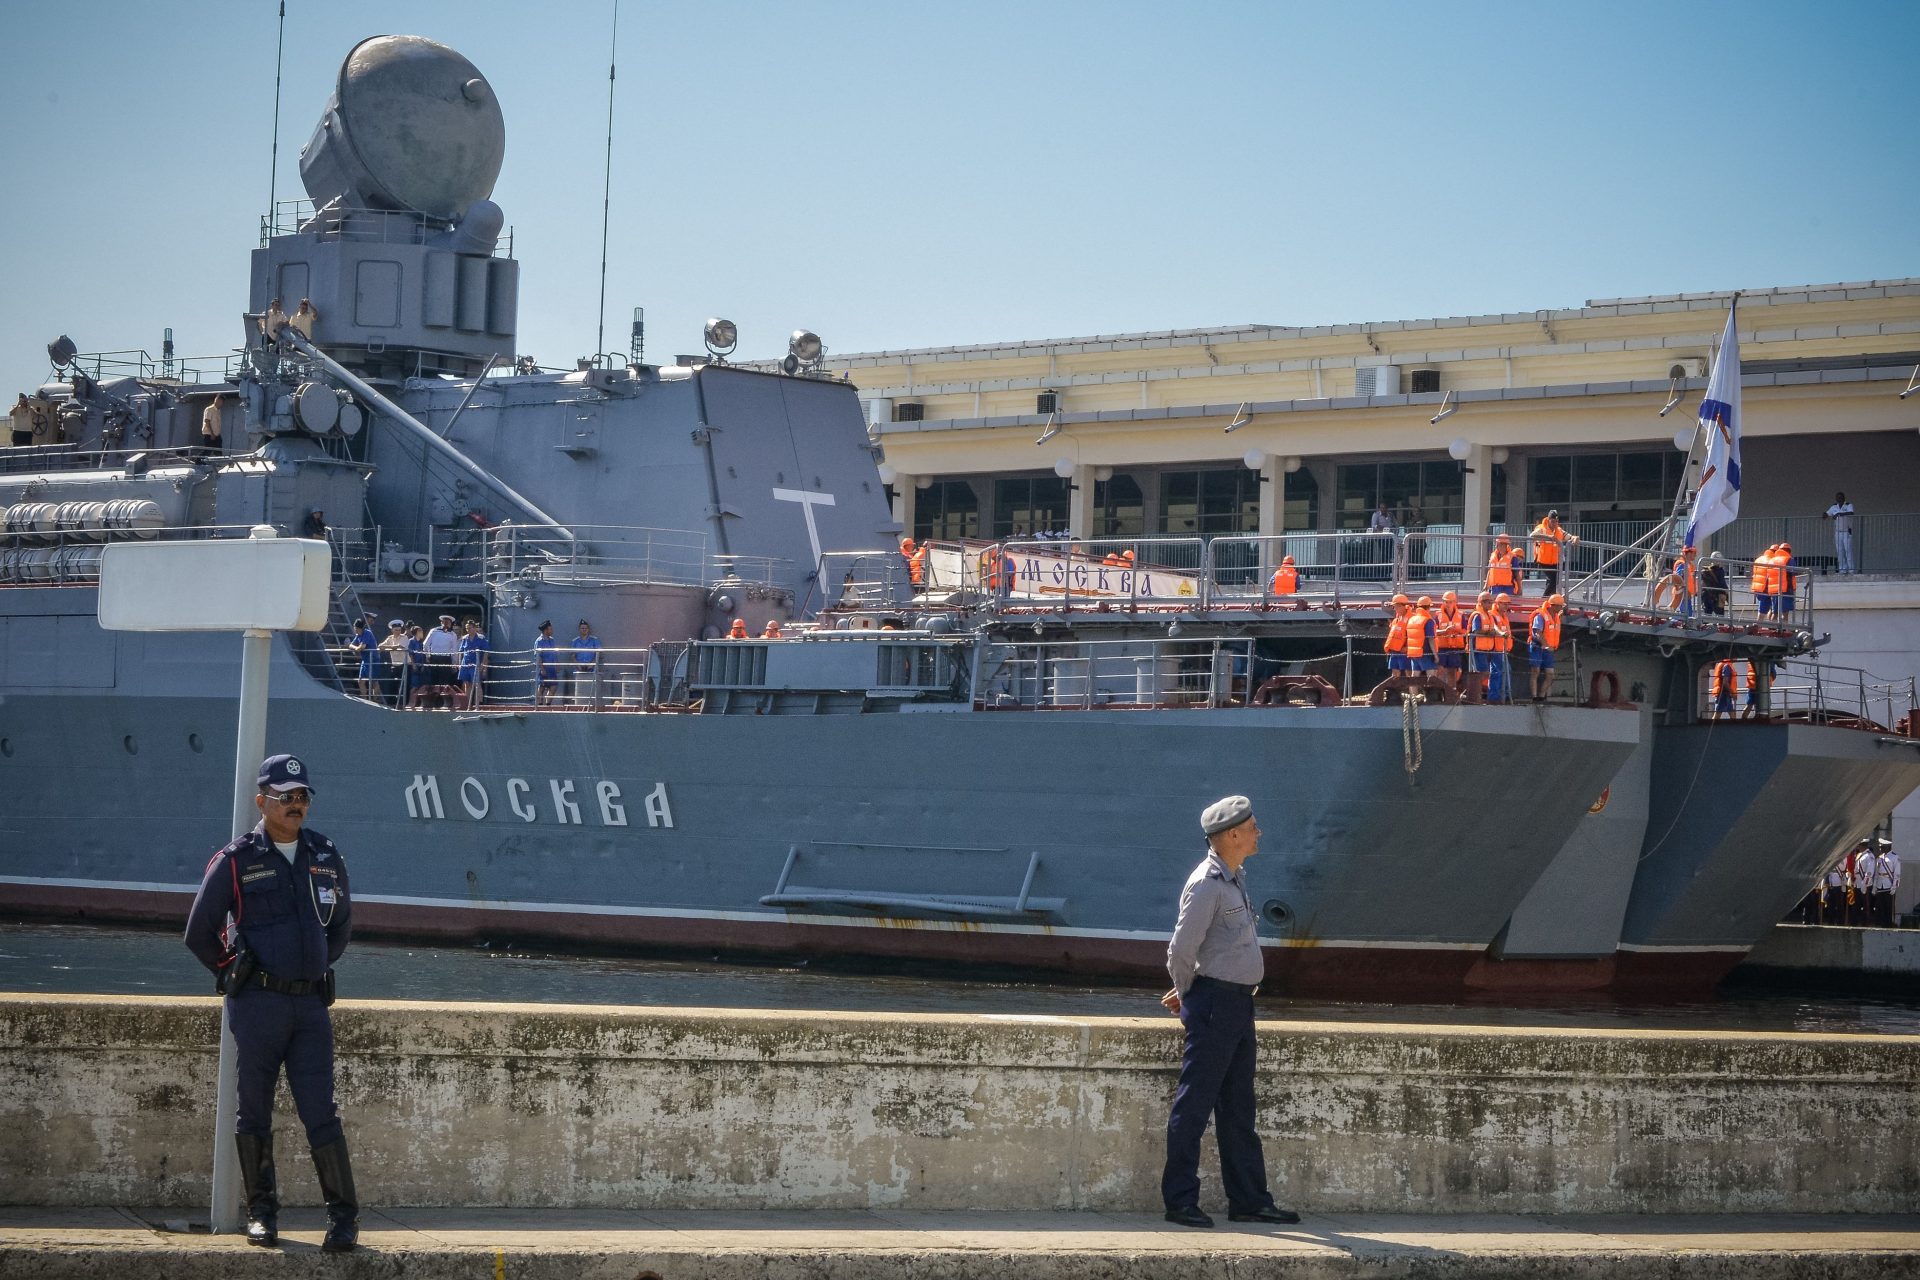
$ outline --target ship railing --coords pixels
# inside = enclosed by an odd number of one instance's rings
[[[233,456],[223,450],[196,446],[159,447],[147,446],[113,449],[85,448],[73,442],[0,448],[0,474],[65,473],[80,471],[119,471],[132,464],[141,475],[160,468],[210,462]]]
[[[1920,736],[1916,706],[1916,681],[1914,677],[1888,678],[1854,667],[1794,659],[1777,664],[1769,690],[1772,717]],[[1710,682],[1705,707],[1710,715],[1713,704]],[[1736,673],[1744,680],[1745,663],[1735,662]],[[1736,715],[1740,710],[1744,695],[1735,696]],[[1713,667],[1707,666],[1709,682]]]
[[[646,673],[649,649],[642,647],[603,646],[596,661],[582,666],[567,641],[550,651],[532,649],[487,650],[480,665],[477,697],[462,683],[455,692],[440,693],[416,682],[433,668],[420,668],[417,675],[404,680],[395,677],[386,652],[375,651],[371,687],[362,691],[358,677],[360,652],[344,645],[327,645],[328,656],[344,672],[343,688],[389,709],[483,712],[489,710],[572,710],[602,712],[642,711],[647,709]]]
[[[130,377],[142,380],[191,384],[232,382],[237,367],[245,360],[241,352],[191,357],[156,357],[143,349],[122,349],[110,351],[82,353],[76,355],[68,367],[89,375],[95,382]]]
[[[1291,533],[1268,536],[1217,536],[1209,544],[1209,603],[1213,608],[1250,607],[1262,609],[1299,603],[1330,605],[1379,602],[1390,597],[1404,579],[1404,542],[1395,533],[1354,531],[1330,533]],[[1295,584],[1289,592],[1281,572],[1290,556]]]
[[[885,610],[904,604],[916,590],[908,560],[897,549],[827,552],[822,555],[815,581],[795,611],[802,617],[818,611],[816,606],[858,610]],[[921,571],[924,585],[928,567],[923,559]]]
[[[263,248],[273,236],[295,234],[306,228],[331,238],[371,243],[423,244],[452,228],[453,222],[415,212],[344,206],[329,206],[323,211],[308,199],[276,201],[268,214],[261,215],[260,244]],[[511,227],[502,230],[492,256],[512,257],[513,233]],[[285,299],[286,309],[291,312],[298,299]]]
[[[1246,703],[1254,642],[1248,638],[1168,638],[1103,641],[1044,641],[999,645],[983,656],[976,697],[979,705],[986,710],[1117,710],[1167,708],[1216,708]]]
[[[770,581],[773,561],[728,556],[724,565],[708,554],[705,534],[687,531],[623,526],[571,526],[564,530],[551,526],[508,523],[480,531],[480,575],[490,587],[503,589],[516,585],[563,584],[594,587],[638,583],[705,585],[731,570],[740,576],[761,572]]]

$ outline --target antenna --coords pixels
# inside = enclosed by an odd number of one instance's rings
[[[610,216],[610,192],[613,137],[614,86],[615,76],[615,55],[617,50],[618,0],[613,0],[612,35],[609,54],[609,80],[606,167],[603,189],[603,227],[600,275],[599,325],[595,350],[596,362],[604,351],[605,309],[608,236]]]
[[[269,236],[273,233],[277,192],[277,158],[281,96],[281,87],[284,47],[284,36],[286,11],[285,0],[280,0],[278,9],[279,31],[276,59],[275,97],[270,172],[270,191],[267,215]]]

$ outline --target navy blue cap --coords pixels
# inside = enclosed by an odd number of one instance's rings
[[[262,761],[257,779],[258,787],[280,793],[303,787],[312,792],[313,787],[305,764],[297,757],[290,754],[279,754]]]

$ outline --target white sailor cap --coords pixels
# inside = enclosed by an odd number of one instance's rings
[[[1204,810],[1200,820],[1203,833],[1210,836],[1233,828],[1249,820],[1252,816],[1251,802],[1245,795],[1231,795],[1218,800]]]

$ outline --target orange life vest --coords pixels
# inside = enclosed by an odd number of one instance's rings
[[[1396,654],[1407,652],[1408,636],[1407,638],[1409,613],[1397,613],[1390,624],[1385,644],[1385,653]]]
[[[1765,553],[1754,559],[1751,572],[1750,585],[1751,590],[1755,595],[1767,594],[1770,589],[1767,585],[1770,577],[1769,565]]]
[[[1495,609],[1493,615],[1497,647],[1503,653],[1510,652],[1513,646],[1511,631],[1511,617]]]
[[[1473,647],[1476,652],[1492,652],[1498,649],[1498,630],[1496,618],[1492,610],[1475,608],[1471,619]]]
[[[926,548],[922,545],[908,558],[908,566],[911,584],[918,587],[923,583],[926,560]]]
[[[1684,559],[1676,561],[1671,572],[1673,580],[1682,584],[1684,588],[1686,596],[1690,598],[1696,594],[1697,588],[1697,579],[1694,566]]]
[[[1106,555],[1103,560],[1103,565],[1114,567],[1124,567],[1127,562],[1123,556],[1118,552],[1111,552]]]
[[[1518,586],[1514,565],[1521,553],[1515,548],[1502,549],[1496,548],[1489,557],[1485,584],[1487,588],[1502,587],[1515,590]]]
[[[1561,542],[1562,532],[1556,527],[1550,527],[1544,519],[1532,530],[1534,560],[1544,567],[1557,567],[1560,561]]]
[[[1723,659],[1714,667],[1712,677],[1712,690],[1715,697],[1731,697],[1735,689],[1735,670],[1732,660]]]
[[[1298,576],[1296,566],[1282,564],[1275,572],[1272,578],[1271,587],[1272,595],[1291,595],[1297,590]]]
[[[1750,690],[1757,687],[1757,675],[1756,664],[1750,660],[1745,665],[1745,679],[1744,688]]]
[[[1456,605],[1441,604],[1434,615],[1436,627],[1435,646],[1437,650],[1457,650],[1464,649],[1466,642],[1465,632],[1466,620]]]
[[[1561,620],[1544,609],[1534,615],[1532,630],[1535,642],[1548,651],[1557,650],[1561,639]]]
[[[1407,616],[1404,630],[1406,655],[1410,658],[1419,658],[1427,655],[1429,616],[1425,611],[1416,606]]]

